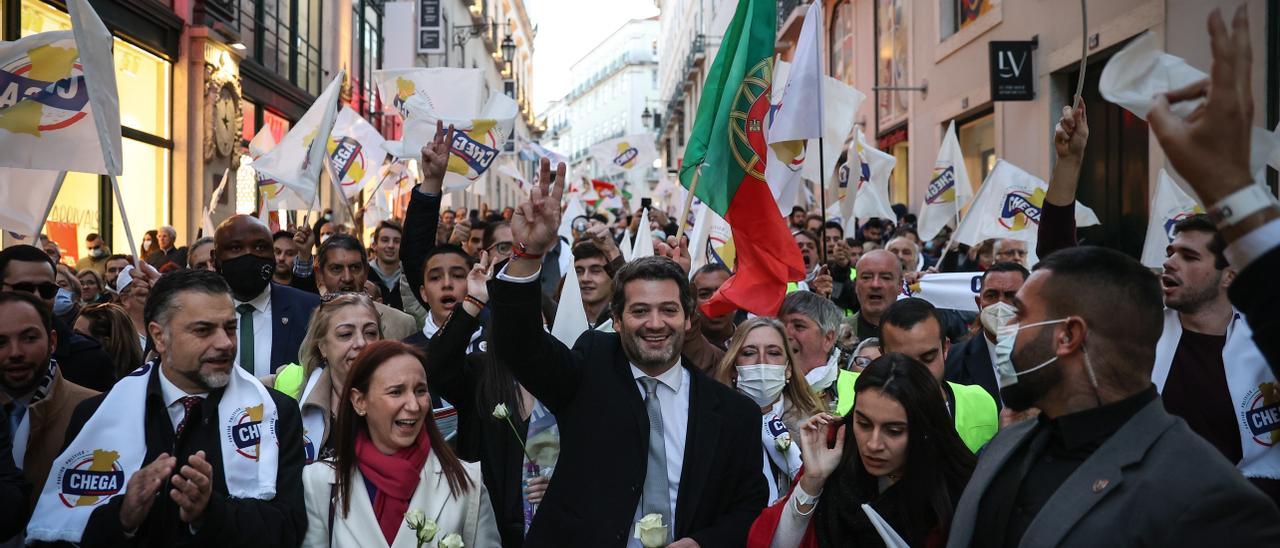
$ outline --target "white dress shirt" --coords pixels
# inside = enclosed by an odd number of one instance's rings
[[[164,365],[160,364],[162,369],[158,374],[161,387],[162,396],[172,425],[175,431],[185,416],[185,409],[180,399],[187,396],[196,396],[204,399],[209,395],[205,393],[189,394],[168,380],[163,371]]]
[[[252,314],[253,325],[254,353],[253,359],[254,368],[252,375],[259,378],[269,375],[271,371],[272,323],[271,294],[271,288],[270,284],[262,293],[247,303],[253,306],[255,310]],[[234,366],[240,367],[240,359],[239,332],[236,333],[237,353]],[[239,307],[244,301],[234,300],[234,306]],[[237,322],[240,323],[240,312],[236,311]]]
[[[679,490],[688,426],[691,376],[678,359],[676,364],[661,375],[654,377],[659,381],[656,391],[660,406],[662,418],[671,513],[670,522],[665,524],[673,530],[677,498]],[[643,400],[646,396],[646,391],[639,379],[649,376],[631,363],[630,367],[637,388]],[[640,541],[631,536],[628,544],[629,548],[641,548]],[[643,501],[637,505],[634,521],[638,521],[642,516]]]

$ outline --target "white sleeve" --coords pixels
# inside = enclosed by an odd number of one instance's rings
[[[816,505],[806,514],[800,514],[795,497],[788,496],[777,528],[771,543],[771,548],[795,548],[801,543]],[[795,489],[803,489],[798,484]]]
[[[1237,272],[1241,271],[1252,262],[1268,252],[1280,242],[1280,219],[1274,219],[1245,235],[1226,247],[1224,254],[1230,264]]]

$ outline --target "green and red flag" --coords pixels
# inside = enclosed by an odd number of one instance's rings
[[[788,282],[803,279],[805,274],[800,253],[765,180],[766,142],[764,131],[768,124],[777,3],[773,0],[741,0],[709,71],[682,164],[680,179],[684,187],[690,187],[699,169],[695,195],[729,222],[736,247],[736,271],[702,307],[707,316],[719,316],[739,308],[760,315],[774,315],[780,305]]]

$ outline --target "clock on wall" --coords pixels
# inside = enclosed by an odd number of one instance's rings
[[[214,104],[212,121],[214,142],[217,152],[220,156],[231,157],[235,143],[240,137],[241,123],[241,109],[239,96],[230,85],[222,85]]]
[[[241,105],[241,95],[238,68],[231,55],[224,50],[208,46],[206,51],[203,137],[203,156],[206,163],[214,162],[218,158],[227,158],[232,169],[238,168],[239,164],[243,124],[243,115]]]

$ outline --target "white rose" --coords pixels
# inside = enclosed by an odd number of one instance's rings
[[[777,446],[780,451],[786,453],[793,443],[789,432],[783,432],[776,437],[775,440]]]
[[[408,510],[404,515],[405,520],[411,529],[417,529],[421,527],[426,518],[424,513],[420,510]]]
[[[634,537],[640,540],[641,544],[646,548],[659,548],[666,545],[667,535],[667,528],[662,522],[662,516],[656,513],[652,513],[645,516],[636,523]]]
[[[450,533],[443,538],[438,544],[438,548],[464,548],[465,545],[460,535],[456,533]]]
[[[439,528],[437,524],[434,520],[424,518],[421,527],[416,530],[417,537],[420,542],[425,543],[432,541],[436,535]]]
[[[509,414],[508,407],[504,404],[500,403],[495,406],[493,410],[492,415],[495,419],[504,420],[508,418]]]

